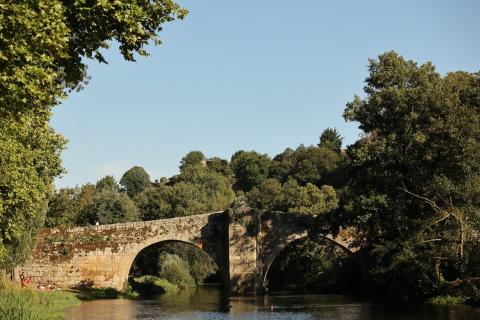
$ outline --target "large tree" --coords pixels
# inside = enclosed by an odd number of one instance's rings
[[[230,206],[233,201],[234,195],[231,185],[230,179],[201,165],[193,165],[185,168],[179,176],[178,174],[170,185],[163,185],[152,187],[137,195],[134,199],[142,214],[142,220],[149,220],[169,217],[182,216],[224,210]]]
[[[453,72],[442,77],[430,62],[421,65],[403,58],[395,52],[388,52],[369,62],[370,73],[366,81],[364,98],[356,97],[345,109],[345,119],[352,121],[358,121],[365,137],[348,148],[351,164],[351,178],[347,188],[343,219],[357,230],[356,238],[359,244],[367,248],[376,265],[372,271],[379,283],[389,287],[398,294],[421,297],[431,294],[440,280],[453,279],[464,276],[466,244],[470,241],[477,242],[480,210],[479,194],[480,154],[480,73]]]
[[[268,178],[269,169],[271,164],[270,158],[265,154],[261,154],[255,151],[249,151],[239,150],[231,157],[231,166],[234,172],[236,180],[236,187],[243,191],[250,191],[254,186],[258,185]]]
[[[30,250],[37,228],[42,225],[49,195],[52,191],[53,178],[61,174],[60,153],[66,141],[48,126],[52,108],[72,89],[79,89],[87,80],[85,58],[93,58],[100,62],[106,62],[100,51],[106,48],[112,40],[119,44],[120,52],[126,60],[133,61],[136,54],[147,55],[144,47],[150,40],[159,44],[158,34],[163,23],[185,16],[186,11],[170,0],[91,1],[39,0],[19,1],[7,0],[0,3],[0,206],[0,267],[10,267],[21,262]]]
[[[125,172],[120,180],[120,184],[124,187],[127,193],[131,198],[148,188],[151,184],[150,177],[146,171],[142,167],[138,166],[135,166]]]

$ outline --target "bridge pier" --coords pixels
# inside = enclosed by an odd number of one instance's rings
[[[259,267],[257,264],[258,251],[258,247],[256,235],[251,235],[252,231],[249,227],[255,222],[253,217],[246,212],[234,213],[231,209],[229,213],[228,239],[229,247],[228,257],[229,267],[230,291],[233,293],[256,293],[262,291],[262,284],[259,279],[261,279]]]

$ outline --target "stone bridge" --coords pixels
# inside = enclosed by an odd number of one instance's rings
[[[262,291],[265,277],[271,264],[277,255],[281,251],[290,243],[305,236],[314,219],[312,216],[278,212],[268,212],[257,215],[246,209],[235,210],[230,209],[226,211],[149,221],[124,223],[66,229],[44,229],[39,233],[37,243],[30,259],[19,270],[32,278],[34,283],[50,281],[62,287],[76,286],[81,280],[92,279],[97,287],[112,287],[122,291],[135,260],[143,250],[150,246],[167,241],[181,241],[195,246],[209,254],[218,266],[226,289],[238,293]],[[349,252],[356,251],[349,248],[349,236],[344,232],[335,237],[325,234],[325,238]]]

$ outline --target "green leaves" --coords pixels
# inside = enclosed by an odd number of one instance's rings
[[[66,141],[62,136],[55,134],[53,130],[40,119],[30,114],[24,114],[18,121],[7,116],[0,120],[0,252],[3,252],[3,257],[0,257],[0,267],[11,267],[24,259],[33,245],[35,231],[43,224],[48,198],[53,190],[52,186],[53,178],[59,175],[62,171],[59,155]]]
[[[184,167],[181,174],[174,177],[168,185],[153,186],[139,194],[134,199],[142,214],[142,219],[147,220],[204,213],[209,212],[225,210],[230,206],[233,201],[234,195],[231,185],[230,179],[201,165],[196,164]]]
[[[87,81],[85,58],[106,62],[100,51],[112,40],[119,43],[121,52],[126,60],[134,60],[135,54],[147,55],[144,47],[151,40],[159,44],[158,33],[165,22],[184,18],[187,11],[171,0],[86,1],[38,0],[19,1],[7,0],[0,3],[0,267],[11,267],[23,260],[29,251],[37,228],[43,224],[47,201],[52,189],[53,178],[61,174],[60,153],[66,142],[64,138],[53,131],[48,125],[53,107],[60,103],[70,89],[80,89]],[[123,203],[123,199],[115,199],[116,203]]]
[[[350,179],[346,189],[343,211],[344,225],[348,224],[356,228],[359,240],[377,260],[377,276],[387,277],[385,283],[398,280],[400,288],[404,282],[408,295],[419,282],[428,284],[440,276],[433,271],[436,261],[442,261],[439,270],[448,268],[451,279],[460,276],[466,241],[479,226],[471,224],[480,206],[474,195],[480,170],[480,84],[478,75],[461,72],[451,73],[442,78],[431,63],[421,65],[404,59],[395,52],[388,52],[369,62],[370,75],[366,78],[365,98],[356,97],[347,105],[344,115],[347,120],[359,122],[360,128],[364,130],[364,137],[346,150],[351,160]],[[428,292],[428,288],[416,287],[417,292]],[[414,270],[420,274],[409,274],[404,270]]]
[[[279,211],[317,215],[332,211],[338,207],[338,201],[336,192],[334,188],[330,186],[323,186],[319,188],[312,184],[307,183],[305,187],[299,186],[297,182],[293,179],[289,179],[286,183],[282,184],[277,179],[268,179],[247,193],[247,197],[251,205],[263,210],[275,210]]]
[[[151,182],[150,183],[150,178],[147,172],[143,168],[138,166],[134,166],[126,172],[124,174],[120,180],[120,184],[123,186],[130,197],[133,197],[143,191],[150,186]]]

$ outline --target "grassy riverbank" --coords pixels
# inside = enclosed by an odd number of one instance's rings
[[[31,320],[51,320],[62,319],[66,308],[79,305],[80,301],[74,293],[61,291],[49,292],[45,292],[28,289],[23,289],[10,286],[5,286],[0,289],[0,319]]]

